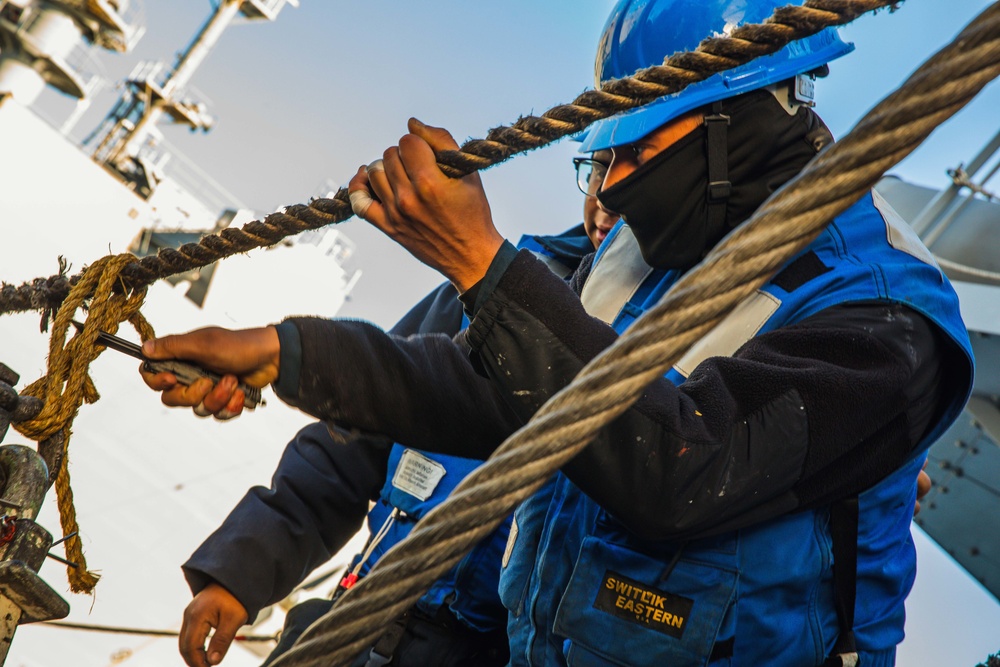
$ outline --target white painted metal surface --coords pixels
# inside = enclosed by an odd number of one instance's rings
[[[266,408],[228,423],[197,419],[186,411],[169,410],[142,384],[134,360],[108,351],[91,366],[102,400],[81,410],[70,447],[70,467],[83,540],[90,566],[103,574],[93,598],[68,593],[63,566],[52,561],[43,566],[41,575],[72,604],[69,620],[86,623],[176,630],[190,595],[178,567],[252,484],[267,484],[286,442],[310,418],[285,406],[271,395]],[[0,107],[0,181],[4,194],[0,199],[3,241],[0,245],[0,280],[14,283],[55,272],[57,255],[66,254],[75,272],[104,253],[124,251],[134,236],[159,215],[27,110],[9,100]],[[153,285],[143,311],[160,333],[178,332],[212,324],[232,327],[265,324],[292,312],[332,316],[342,303],[351,278],[338,261],[348,240],[328,239],[251,253],[222,262],[203,311],[183,297],[185,286]],[[135,665],[179,665],[175,640],[100,634],[28,625],[19,629],[7,664],[12,667]],[[39,333],[37,313],[0,316],[0,358],[22,376],[22,386],[44,373],[48,335]],[[61,535],[52,491],[37,521],[57,536]],[[236,644],[225,664],[232,667],[258,665],[260,658]],[[283,619],[280,611],[255,632],[274,633]],[[320,287],[302,291],[300,276],[309,275]],[[12,430],[4,444],[30,444]],[[215,220],[191,221],[193,227],[210,227]],[[127,324],[119,335],[136,340]],[[356,551],[355,545],[345,550],[344,560]]]

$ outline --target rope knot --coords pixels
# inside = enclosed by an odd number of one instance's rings
[[[146,288],[129,290],[120,276],[125,267],[136,261],[135,256],[126,253],[102,258],[85,269],[53,318],[46,374],[23,389],[22,395],[34,396],[44,401],[44,407],[36,418],[14,425],[21,434],[35,441],[44,441],[61,432],[64,436],[61,455],[50,460],[60,461],[55,483],[63,535],[78,534],[65,542],[66,558],[74,564],[67,569],[72,592],[91,592],[100,578],[97,574],[87,571],[85,558],[82,550],[69,476],[67,450],[72,423],[83,403],[95,403],[100,396],[88,371],[90,364],[105,349],[95,344],[101,330],[115,334],[123,321],[129,321],[144,341],[155,336],[153,330],[140,312],[146,293]],[[82,308],[88,313],[81,331],[67,340],[68,330],[77,311]]]

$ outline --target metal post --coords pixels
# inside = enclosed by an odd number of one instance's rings
[[[236,16],[240,10],[243,0],[222,0],[215,11],[180,57],[168,79],[163,84],[162,89],[166,100],[172,101],[174,92],[186,85]],[[146,106],[142,115],[121,141],[120,148],[113,153],[113,158],[135,155],[150,129],[158,123],[164,112],[161,104],[151,104]]]
[[[38,576],[37,572],[53,543],[51,534],[34,522],[51,482],[48,467],[40,454],[32,448],[21,445],[1,445],[0,450],[0,667],[4,664],[18,625],[22,623],[62,618],[69,614],[69,605]],[[19,397],[13,387],[20,377],[0,362],[0,441],[4,436],[10,423],[35,418],[42,408],[42,402],[32,397]]]
[[[932,226],[938,227],[944,216],[945,211],[950,208],[960,194],[962,186],[953,184],[939,193],[920,211],[912,223],[912,227],[921,237],[929,248],[934,241],[927,242],[927,238]],[[973,159],[966,168],[970,180],[978,171],[1000,148],[1000,133],[997,133],[982,149]],[[940,234],[942,230],[934,235],[935,240]]]

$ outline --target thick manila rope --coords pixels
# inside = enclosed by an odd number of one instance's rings
[[[607,82],[598,90],[586,91],[569,104],[557,106],[539,116],[524,116],[512,125],[490,129],[485,139],[468,141],[457,151],[442,151],[436,156],[443,171],[456,178],[492,166],[520,153],[539,148],[581,130],[598,120],[638,107],[723,71],[746,63],[759,56],[774,53],[791,42],[815,34],[825,28],[847,24],[865,13],[898,5],[900,0],[807,0],[800,6],[781,6],[764,23],[739,26],[729,36],[709,37],[693,51],[676,53],[664,59],[664,64],[644,69],[629,77]],[[226,257],[276,243],[290,235],[344,221],[353,216],[346,189],[340,189],[333,198],[316,199],[307,204],[296,204],[239,228],[227,229],[176,249],[164,248],[155,256],[146,257],[127,266],[121,274],[126,287],[135,289],[147,286],[156,280],[208,265]],[[67,276],[62,273],[18,285],[0,285],[0,314],[33,310],[53,313],[81,275]]]
[[[348,664],[364,649],[373,645],[391,621],[410,606],[476,543],[490,533],[518,504],[539,488],[550,475],[587,445],[598,430],[632,406],[650,381],[662,376],[692,343],[714,327],[732,308],[762,285],[774,272],[819,235],[829,221],[869,191],[885,171],[908,155],[940,124],[961,108],[1000,72],[1000,3],[994,4],[973,21],[953,43],[933,56],[898,90],[870,111],[849,135],[820,155],[678,282],[658,305],[638,320],[618,341],[585,367],[574,381],[548,401],[526,426],[509,438],[484,465],[465,478],[448,499],[420,520],[409,537],[384,555],[371,573],[343,596],[336,607],[305,631],[296,645],[274,663],[274,667],[323,667]]]
[[[54,439],[63,449],[47,462],[58,461],[58,471],[54,471],[58,507],[63,535],[75,535],[64,542],[66,558],[76,566],[66,566],[71,590],[75,593],[91,593],[100,576],[88,570],[81,543],[69,475],[68,448],[72,423],[82,404],[95,402],[99,395],[88,373],[89,365],[105,348],[96,344],[99,330],[116,333],[121,322],[129,321],[144,340],[154,337],[154,331],[139,312],[146,290],[117,290],[120,272],[136,260],[132,254],[102,257],[88,269],[70,291],[55,317],[50,341],[46,375],[23,389],[20,394],[44,399],[44,407],[34,419],[13,424],[21,434],[35,441],[45,441],[61,433],[63,437]],[[68,340],[67,336],[74,314],[81,308],[86,308],[87,314],[83,330]]]

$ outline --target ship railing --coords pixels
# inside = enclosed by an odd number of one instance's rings
[[[163,90],[175,72],[175,68],[162,61],[143,61],[136,65],[128,77],[128,81],[139,82],[150,81]],[[202,106],[207,107],[211,105],[210,97],[193,85],[188,84],[173,91],[171,96],[174,101],[181,102],[191,106]]]
[[[18,21],[14,35],[29,47],[29,52],[39,57],[48,59],[78,83],[85,94],[95,89],[99,84],[98,77],[107,77],[107,71],[95,55],[98,49],[88,42],[81,40],[68,44],[61,42],[54,49],[52,44],[40,43],[32,31],[36,23],[43,18],[44,13],[29,5],[17,16]]]
[[[139,82],[152,81],[157,85],[162,87],[168,77],[170,72],[166,64],[161,61],[142,61],[134,66],[127,78],[128,81],[134,81]]]
[[[82,80],[85,94],[82,98],[74,100],[66,96],[47,89],[43,92],[43,96],[31,106],[32,113],[48,124],[73,143],[81,146],[83,140],[76,132],[76,124],[89,109],[91,104],[101,90],[108,87],[108,75],[104,66],[97,56],[99,52],[97,47],[79,45],[67,56],[73,63]]]
[[[1000,131],[993,138],[987,142],[975,157],[966,164],[961,164],[948,171],[953,183],[929,202],[913,221],[912,226],[930,249],[963,210],[976,198],[995,200],[998,192],[990,189],[995,182],[1000,180],[995,178],[1000,170]],[[970,196],[964,196],[962,191],[968,191]],[[981,171],[984,175],[975,180]]]
[[[353,260],[357,247],[355,243],[340,230],[332,227],[324,227],[305,231],[294,238],[293,243],[314,246],[325,256],[332,258],[342,270],[340,286],[345,295],[349,294],[360,278],[362,271]]]
[[[86,99],[94,94],[109,78],[108,72],[99,57],[100,52],[98,48],[82,42],[77,42],[64,57],[64,62],[82,79]]]

